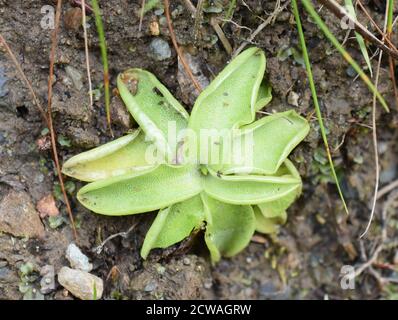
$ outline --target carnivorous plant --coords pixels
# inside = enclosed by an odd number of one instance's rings
[[[271,99],[270,89],[264,80],[266,61],[263,51],[257,48],[251,48],[236,56],[198,97],[190,115],[152,73],[141,69],[129,69],[118,76],[117,85],[121,97],[140,128],[116,140],[70,158],[63,166],[63,173],[70,176],[90,183],[79,190],[77,198],[87,208],[97,213],[112,216],[121,216],[159,210],[145,238],[140,254],[145,259],[152,248],[166,248],[188,237],[192,231],[203,229],[212,261],[217,262],[222,256],[229,257],[235,255],[247,246],[254,232],[271,233],[276,231],[278,225],[286,222],[286,210],[301,192],[302,183],[298,172],[287,156],[302,141],[309,131],[308,122],[293,110],[269,115],[256,121],[256,112],[263,108]]]

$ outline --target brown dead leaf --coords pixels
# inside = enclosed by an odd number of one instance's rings
[[[37,209],[39,212],[41,218],[45,218],[47,216],[56,216],[60,213],[56,205],[53,195],[49,194],[38,201],[37,205]]]

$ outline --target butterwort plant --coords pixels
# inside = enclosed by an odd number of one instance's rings
[[[195,231],[203,230],[212,261],[217,262],[222,257],[234,256],[248,245],[255,231],[263,233],[274,233],[286,220],[286,210],[301,193],[302,182],[298,172],[287,156],[305,137],[309,130],[308,122],[293,110],[272,114],[256,120],[256,113],[271,101],[271,91],[264,78],[266,59],[263,51],[254,47],[244,51],[228,64],[198,97],[190,115],[165,87],[150,72],[140,69],[130,69],[118,75],[117,84],[120,96],[140,128],[122,137],[98,147],[70,158],[63,166],[63,173],[89,183],[78,191],[77,198],[86,207],[94,212],[110,216],[119,216],[158,211],[157,215],[146,235],[140,254],[145,259],[152,248],[165,248],[181,241]],[[171,141],[169,128],[173,128],[179,137]],[[244,141],[244,147],[235,148]],[[165,160],[153,162],[153,158]]]

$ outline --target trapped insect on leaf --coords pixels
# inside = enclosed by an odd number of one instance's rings
[[[301,192],[302,181],[293,164],[287,158],[290,153],[307,135],[309,128],[307,121],[293,110],[275,114],[256,120],[256,113],[271,100],[271,90],[263,80],[266,63],[264,52],[257,48],[249,48],[231,61],[228,65],[199,96],[190,115],[153,74],[141,69],[129,69],[118,76],[117,83],[121,97],[140,128],[134,132],[101,146],[73,157],[64,164],[63,173],[90,183],[79,190],[77,198],[84,206],[97,213],[114,216],[128,215],[159,210],[158,214],[147,234],[141,252],[142,257],[146,258],[151,249],[168,247],[186,238],[195,230],[204,230],[206,243],[214,263],[224,256],[233,256],[246,247],[255,231],[266,233],[275,232],[278,224],[286,221],[286,210]]]

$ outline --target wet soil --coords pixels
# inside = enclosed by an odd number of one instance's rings
[[[395,240],[398,234],[398,219],[394,205],[389,208],[386,248],[381,253],[377,264],[357,278],[354,290],[343,290],[341,286],[341,268],[345,265],[357,266],[367,260],[381,234],[380,216],[386,197],[380,199],[376,208],[376,217],[369,233],[362,241],[358,239],[368,220],[375,178],[371,123],[372,95],[303,11],[303,21],[321,106],[334,159],[350,211],[349,217],[345,214],[335,186],[331,178],[301,56],[294,20],[289,5],[254,39],[253,44],[263,49],[267,57],[267,76],[273,88],[273,100],[267,108],[269,112],[294,109],[310,120],[312,132],[291,156],[303,177],[304,187],[302,196],[288,211],[288,222],[275,237],[257,235],[247,249],[235,257],[212,266],[200,235],[189,245],[185,242],[167,250],[156,250],[143,262],[138,253],[154,214],[116,218],[105,217],[91,213],[76,201],[75,195],[81,183],[67,177],[69,194],[78,228],[78,245],[94,264],[93,272],[105,281],[104,299],[325,299],[394,298],[398,288],[389,282],[380,283],[380,277],[397,278],[398,261]],[[50,150],[39,148],[37,141],[47,135],[44,124],[28,90],[4,51],[0,51],[0,201],[7,212],[16,206],[12,201],[4,201],[11,197],[34,213],[37,201],[50,194],[54,194],[61,218],[35,220],[28,211],[30,237],[10,227],[0,234],[0,299],[22,299],[27,290],[21,290],[21,267],[31,262],[37,275],[45,265],[53,265],[55,272],[68,263],[64,256],[66,248],[74,239],[59,188]],[[98,39],[92,14],[88,14],[88,38],[94,90],[99,95],[92,108],[88,102],[83,31],[76,19],[80,17],[74,1],[64,1],[56,61],[53,91],[53,116],[61,161],[112,139],[107,132],[102,83],[102,69]],[[109,57],[111,87],[115,89],[115,80],[118,73],[130,67],[144,68],[154,73],[190,111],[195,92],[179,67],[176,53],[172,46],[163,10],[155,8],[145,13],[141,32],[139,26],[141,1],[112,0],[100,2],[103,13]],[[49,69],[50,31],[41,27],[43,5],[55,6],[56,1],[0,0],[0,31],[13,50],[43,105],[47,103],[47,80]],[[222,16],[223,13],[205,13],[196,31],[193,25],[193,18],[185,6],[185,1],[172,1],[171,12],[178,43],[187,52],[200,80],[206,83],[228,62],[229,57],[209,22],[210,16]],[[388,62],[385,58],[381,68],[379,89],[393,110],[388,114],[378,107],[377,115],[381,187],[397,179],[398,120],[388,68]],[[224,32],[234,49],[238,48],[274,9],[276,1],[247,0],[238,1],[232,20],[223,25]],[[115,136],[120,136],[136,126],[113,91],[112,104]],[[339,21],[323,8],[320,13],[340,41],[344,41],[347,31],[340,28]],[[383,22],[383,9],[378,6],[379,1],[363,1],[380,26]],[[365,65],[352,33],[344,45],[355,59]],[[138,221],[137,227],[125,237],[117,237],[107,242],[99,254],[94,249],[110,235],[125,231]],[[45,295],[44,299],[71,299],[57,283],[55,288]],[[28,282],[31,289],[40,290],[40,276]],[[218,1],[227,8],[228,1]],[[159,34],[153,28],[154,24],[159,26]],[[377,49],[369,44],[370,53]],[[375,57],[372,61],[374,69],[377,61]]]

